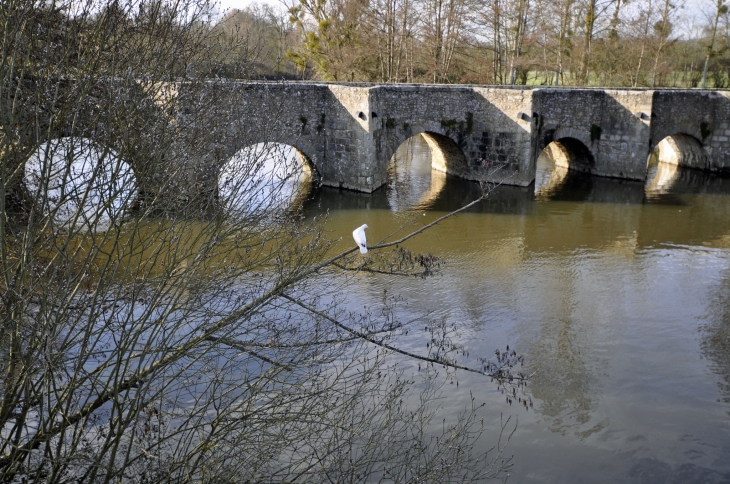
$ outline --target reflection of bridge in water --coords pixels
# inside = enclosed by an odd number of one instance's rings
[[[500,186],[490,193],[487,200],[469,210],[470,213],[485,213],[506,216],[500,224],[510,225],[512,234],[521,237],[520,251],[510,251],[512,262],[502,261],[508,265],[518,265],[526,253],[558,250],[566,251],[604,247],[606,240],[615,240],[615,249],[630,255],[637,250],[662,244],[725,246],[730,238],[730,205],[717,202],[717,196],[730,194],[730,180],[697,170],[670,165],[660,166],[655,177],[648,182],[596,177],[584,173],[557,169],[560,183],[553,184],[549,182],[535,193],[532,187]],[[421,187],[408,196],[393,194],[391,190],[379,190],[371,194],[337,190],[324,187],[304,204],[305,211],[317,211],[317,206],[335,211],[361,210],[449,212],[459,208],[481,195],[480,185],[455,177],[445,176],[434,170],[428,183],[419,182]],[[544,219],[549,212],[552,220],[560,220],[560,227],[581,227],[586,222],[601,219],[603,223],[590,223],[591,230],[574,230],[568,237],[553,225],[543,226],[521,222],[520,215]],[[672,174],[672,182],[656,190],[657,180],[666,181],[665,171]],[[665,212],[672,223],[657,224],[655,218]],[[459,242],[447,250],[462,251]],[[702,220],[696,220],[696,210],[703,212]],[[524,226],[522,230],[514,228],[515,224]],[[489,231],[499,230],[490,224]],[[698,208],[689,210],[690,205]]]

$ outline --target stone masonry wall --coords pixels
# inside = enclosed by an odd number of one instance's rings
[[[451,174],[472,180],[493,180],[526,187],[534,181],[536,157],[550,142],[564,140],[564,148],[581,147],[581,153],[589,153],[577,168],[597,175],[633,179],[644,179],[648,152],[665,136],[682,132],[697,139],[707,156],[706,170],[730,170],[730,96],[727,92],[577,89],[511,88],[467,86],[235,82],[217,82],[200,91],[186,93],[183,85],[179,90],[180,105],[177,121],[189,141],[183,148],[191,164],[196,165],[195,183],[211,188],[222,165],[240,148],[259,142],[277,142],[293,146],[305,155],[324,185],[370,192],[385,184],[387,166],[396,149],[409,138],[420,133],[431,135],[429,141],[442,153],[442,169]]]
[[[461,177],[474,180],[488,180],[509,178],[509,184],[527,186],[534,180],[534,170],[530,176],[530,163],[531,101],[532,91],[525,89],[512,89],[441,86],[436,85],[410,86],[393,85],[373,88],[373,108],[380,120],[374,131],[374,139],[377,147],[375,164],[384,178],[386,165],[398,146],[409,138],[420,133],[434,133],[448,138],[462,151],[463,157],[450,156],[446,163],[446,172]],[[449,152],[450,146],[443,146],[442,150]]]
[[[705,157],[704,162],[692,167],[719,172],[730,172],[730,92],[720,91],[675,90],[677,91],[654,91],[651,125],[650,148],[654,148],[665,137],[680,134],[690,135],[699,142]]]
[[[587,160],[584,170],[595,175],[642,180],[645,176],[648,151],[649,121],[651,114],[651,91],[631,91],[584,89],[540,89],[535,91],[533,108],[537,116],[537,131],[534,138],[533,156],[537,156],[549,143],[565,138],[576,139],[588,148],[593,160]]]

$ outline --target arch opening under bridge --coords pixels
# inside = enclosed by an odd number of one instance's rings
[[[469,172],[468,162],[464,152],[457,142],[449,136],[439,132],[431,126],[410,126],[405,137],[400,136],[391,139],[388,144],[390,152],[385,154],[388,161],[386,168],[390,165],[396,153],[404,144],[419,136],[427,146],[430,152],[431,165],[432,169],[451,175],[469,178],[467,175]]]
[[[104,230],[111,225],[121,223],[126,213],[134,209],[138,202],[138,188],[137,177],[132,166],[120,157],[114,150],[103,147],[86,138],[66,137],[51,140],[41,144],[30,156],[25,164],[21,192],[24,199],[22,203],[26,208],[49,218],[50,222],[60,227],[70,227],[93,230]]]
[[[651,163],[654,157],[657,163],[664,163],[693,168],[705,169],[707,166],[707,155],[701,142],[695,137],[689,134],[679,132],[665,137],[661,140],[652,148],[648,163]]]
[[[547,144],[541,151],[540,155],[544,155],[546,159],[553,162],[556,167],[582,172],[590,173],[595,163],[594,157],[591,151],[584,142],[579,139],[572,137],[564,137],[554,140]]]
[[[668,192],[683,174],[682,170],[687,168],[696,169],[705,169],[707,165],[707,156],[701,142],[692,135],[680,132],[666,137],[659,141],[652,149],[647,160],[646,193],[651,196]]]
[[[538,199],[548,197],[566,183],[572,175],[570,172],[589,173],[594,165],[594,159],[592,153],[582,141],[571,137],[564,137],[549,143],[539,153],[536,161],[535,194]]]
[[[275,210],[288,209],[296,209],[308,195],[312,187],[312,182],[317,180],[318,176],[315,166],[309,157],[295,146],[283,143],[265,142],[250,145],[239,150],[224,162],[217,174],[216,181],[216,197],[224,210],[236,214],[250,216],[256,214],[264,216]]]
[[[449,152],[445,152],[438,144],[438,140],[428,133],[419,133],[409,138],[400,144],[388,163],[386,180],[389,203],[392,210],[397,211],[412,209],[427,209],[437,199],[445,185],[447,174],[445,170],[441,169]]]

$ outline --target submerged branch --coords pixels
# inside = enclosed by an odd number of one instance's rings
[[[359,338],[376,345],[411,358],[456,369],[463,370],[494,378],[499,381],[508,380],[526,381],[529,377],[520,375],[516,376],[511,375],[504,372],[505,366],[499,366],[496,371],[485,371],[465,366],[443,359],[437,359],[423,356],[403,350],[394,346],[378,340],[362,332],[356,330],[348,326],[334,318],[304,303],[297,299],[283,293],[279,296],[284,298],[310,312],[328,321],[347,332]]]

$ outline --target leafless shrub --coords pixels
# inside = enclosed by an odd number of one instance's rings
[[[431,321],[428,351],[424,356],[400,350],[396,340],[417,323],[395,321],[386,297],[381,307],[351,314],[339,303],[353,269],[352,249],[333,256],[321,222],[306,222],[271,196],[285,190],[290,177],[262,170],[258,153],[249,152],[218,185],[217,173],[198,172],[184,155],[207,141],[206,134],[185,129],[210,115],[204,102],[185,116],[177,116],[176,87],[180,81],[193,91],[200,75],[213,64],[221,46],[206,25],[207,5],[199,3],[151,1],[64,4],[10,0],[0,4],[0,16],[5,26],[0,89],[0,147],[2,186],[0,314],[0,480],[7,482],[248,482],[373,480],[463,482],[502,476],[509,464],[500,442],[487,454],[474,447],[483,429],[476,402],[452,423],[435,430],[436,400],[445,379],[441,371],[473,371],[497,378],[502,386],[524,378],[511,373],[514,356],[472,369],[458,364],[449,324]],[[415,256],[399,248],[392,263],[403,271],[435,272],[439,262],[435,256]],[[417,379],[398,369],[394,356],[418,361],[424,368]],[[400,238],[371,247],[374,252],[399,244],[439,222],[443,217]]]

